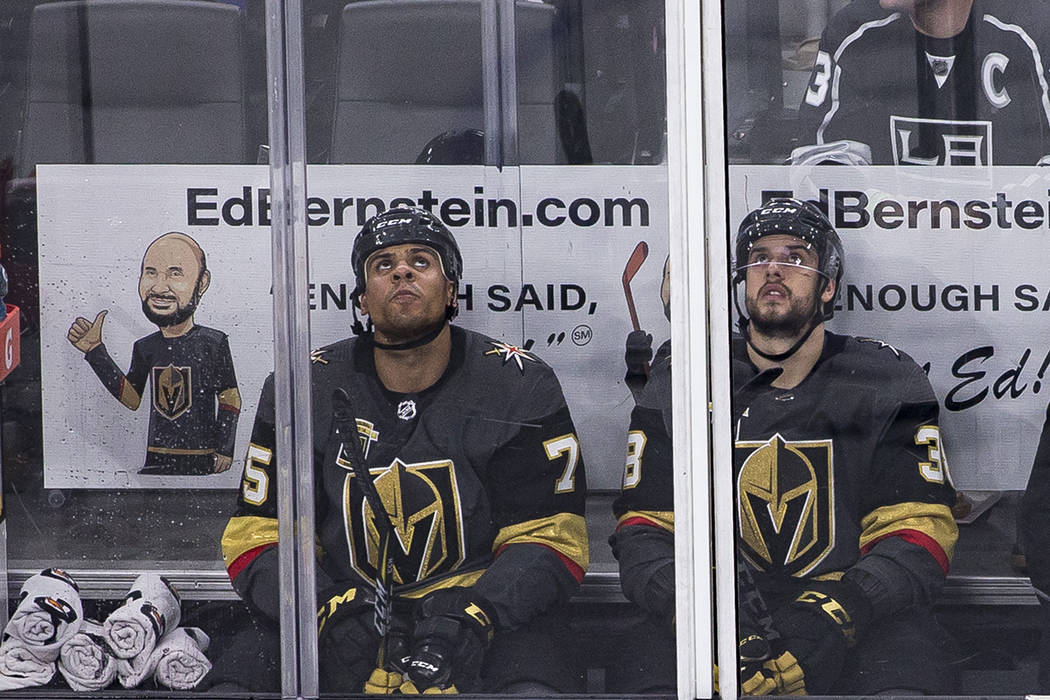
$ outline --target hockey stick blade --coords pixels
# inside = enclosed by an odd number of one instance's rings
[[[387,635],[391,621],[393,600],[392,592],[393,578],[393,562],[389,550],[394,527],[384,504],[367,468],[356,422],[356,412],[348,392],[341,388],[333,390],[332,399],[334,419],[334,431],[344,446],[349,446],[350,468],[367,504],[373,513],[373,521],[378,531],[379,537],[377,556],[375,594],[376,598],[374,624],[381,637],[378,666],[382,668],[385,659]]]
[[[639,330],[640,326],[631,289],[631,282],[648,256],[648,244],[644,241],[640,241],[636,246],[627,261],[622,277],[622,282],[630,316],[634,330]]]

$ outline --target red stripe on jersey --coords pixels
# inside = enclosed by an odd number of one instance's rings
[[[867,553],[880,541],[889,537],[899,537],[907,542],[923,547],[934,557],[946,575],[949,570],[949,559],[941,546],[935,539],[920,531],[911,529],[904,529],[887,534],[869,543],[861,551],[862,555]]]
[[[239,556],[227,567],[228,575],[231,581],[235,579],[243,569],[247,567],[252,561],[264,551],[272,547],[277,546],[275,542],[258,546],[243,553]]]
[[[553,547],[542,543],[534,542],[530,542],[527,544],[533,544],[544,547],[555,553],[578,583],[582,583],[584,576],[584,570],[574,561]],[[508,543],[500,547],[495,554],[496,558],[509,546],[514,543]]]
[[[239,408],[232,405],[223,403],[219,403],[218,408],[222,410],[228,411],[236,415],[239,414],[240,410]]]
[[[660,529],[667,529],[658,523],[650,519],[640,516],[633,516],[624,520],[617,525],[616,530],[618,530],[623,527],[639,525],[643,526],[654,527]]]

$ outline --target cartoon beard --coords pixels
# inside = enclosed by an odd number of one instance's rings
[[[193,316],[199,303],[201,294],[200,289],[203,274],[198,280],[195,286],[194,291],[186,305],[179,305],[176,298],[172,296],[149,294],[142,302],[142,310],[147,319],[158,327],[163,328],[179,325]],[[176,310],[166,313],[159,313],[150,308],[149,302],[152,297],[176,302]]]

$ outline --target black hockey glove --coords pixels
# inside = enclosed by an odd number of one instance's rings
[[[378,636],[373,624],[374,600],[372,592],[357,588],[341,589],[336,588],[319,594],[318,625],[318,667],[322,688],[325,692],[356,693],[361,691],[362,683],[374,668],[376,648]]]
[[[409,644],[411,653],[405,665],[409,677],[420,693],[431,687],[443,690],[454,688],[462,693],[476,690],[480,681],[480,673],[485,651],[493,637],[495,620],[488,611],[489,604],[469,588],[453,587],[432,592],[424,598],[416,610],[414,627]]]
[[[803,674],[801,681],[807,694],[826,694],[839,677],[849,649],[855,645],[858,635],[869,622],[871,615],[871,604],[864,592],[854,582],[845,579],[838,581],[808,581],[804,590],[790,603],[773,612],[773,626],[782,635],[774,650],[774,658],[781,660],[786,669],[792,661],[783,656],[785,652],[796,661]]]
[[[647,363],[652,359],[653,355],[652,343],[654,339],[652,335],[642,330],[634,330],[626,338],[625,361],[628,376],[633,375],[640,375],[645,376]]]

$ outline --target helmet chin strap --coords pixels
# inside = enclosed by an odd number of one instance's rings
[[[749,322],[742,323],[741,330],[749,346],[760,356],[768,360],[775,362],[781,362],[791,357],[808,339],[819,324],[815,315],[805,333],[787,350],[781,353],[768,353],[758,348],[753,342],[749,330]]]
[[[750,331],[750,319],[741,312],[737,292],[737,287],[734,287],[733,299],[739,316],[739,328],[749,347],[757,354],[763,358],[773,362],[781,362],[791,357],[809,338],[818,325],[826,319],[820,301],[820,297],[827,285],[826,280],[818,290],[816,306],[812,315],[807,329],[789,349],[780,353],[768,353],[755,346]]]
[[[384,350],[406,350],[422,346],[427,344],[434,340],[442,331],[448,322],[444,318],[434,328],[418,338],[401,343],[388,344],[379,342],[375,337],[373,332],[372,343],[376,348]]]

